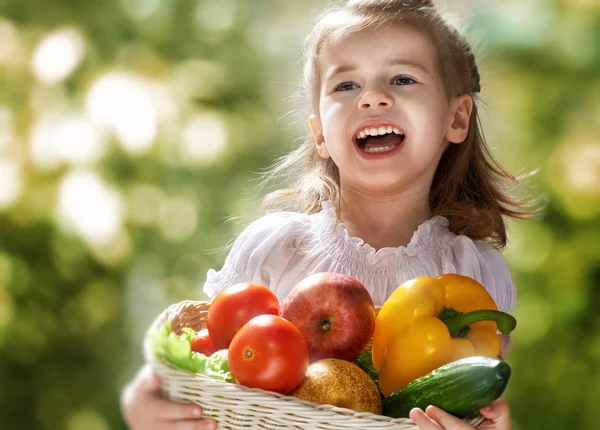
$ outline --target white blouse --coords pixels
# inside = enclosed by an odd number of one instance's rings
[[[228,287],[241,282],[255,282],[269,287],[281,302],[299,281],[311,274],[319,272],[332,272],[345,274],[358,280],[369,290],[376,306],[381,306],[400,284],[415,277],[425,275],[434,277],[446,273],[456,273],[471,277],[482,283],[495,300],[499,310],[512,314],[515,306],[515,288],[508,269],[498,251],[487,244],[449,231],[447,218],[435,216],[421,224],[406,247],[388,247],[376,250],[361,239],[350,235],[343,224],[336,221],[335,207],[329,202],[325,202],[320,212],[311,215],[291,212],[280,212],[269,214],[253,222],[237,238],[221,270],[209,270],[203,290],[210,298]]]

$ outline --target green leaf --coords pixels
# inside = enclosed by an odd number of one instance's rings
[[[228,359],[228,350],[224,349],[217,351],[209,357],[205,355],[191,350],[191,340],[196,337],[197,332],[190,328],[183,328],[181,336],[178,336],[172,331],[170,322],[167,322],[150,335],[150,344],[156,359],[160,361],[166,361],[171,363],[182,369],[208,376],[214,379],[230,382],[235,382],[229,370]]]
[[[193,370],[192,371],[196,373],[205,374],[206,365],[207,359],[207,357],[203,354],[193,351],[191,355],[191,361]]]
[[[184,369],[193,371],[193,366],[191,360],[191,347],[190,342],[186,340],[185,335],[178,336],[174,333],[170,333],[167,342],[167,349],[166,358],[174,364]]]
[[[168,339],[171,332],[171,323],[168,321],[161,326],[157,330],[150,334],[149,341],[153,352],[155,356],[159,360],[166,357],[168,353]]]
[[[207,360],[207,368],[208,368],[216,372],[228,372],[229,368],[227,359],[228,357],[228,349],[222,349],[217,351],[210,356]]]
[[[234,382],[232,375],[229,371],[228,358],[228,349],[223,349],[214,353],[207,359],[206,364],[205,374],[210,377],[216,379],[223,380],[229,382]]]
[[[183,327],[182,330],[182,336],[181,334],[182,339],[186,340],[186,341],[190,342],[197,336],[197,332],[194,330],[188,327]]]

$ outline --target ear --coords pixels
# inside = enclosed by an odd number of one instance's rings
[[[452,114],[452,121],[446,132],[446,137],[450,143],[460,144],[465,140],[468,134],[470,119],[473,109],[473,100],[471,96],[466,94],[454,99],[451,112]]]
[[[329,158],[330,156],[325,143],[324,137],[322,133],[322,128],[320,122],[316,114],[311,114],[308,119],[310,128],[312,133],[315,140],[316,148],[322,158]]]

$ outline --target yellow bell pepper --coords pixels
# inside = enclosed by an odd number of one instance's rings
[[[372,356],[374,366],[380,372],[379,381],[382,394],[386,397],[416,379],[447,363],[469,356],[478,355],[499,357],[501,341],[497,331],[507,334],[515,328],[517,322],[511,315],[498,311],[494,300],[481,284],[469,277],[455,274],[445,274],[435,278],[427,277],[419,277],[401,284],[383,305],[377,317],[373,339]]]

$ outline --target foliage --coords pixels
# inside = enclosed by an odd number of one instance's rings
[[[322,1],[292,2],[285,0],[210,0],[0,1],[0,349],[0,413],[4,429],[125,429],[118,407],[118,394],[142,363],[141,340],[145,329],[160,310],[179,300],[203,298],[200,287],[209,268],[219,268],[225,257],[224,247],[256,213],[258,174],[289,149],[305,130],[305,119],[278,121],[292,106],[287,103],[300,77],[299,50],[312,10],[320,8]],[[594,428],[600,417],[593,403],[600,394],[600,320],[596,311],[600,306],[600,179],[600,7],[590,0],[496,2],[470,5],[468,23],[474,38],[482,41],[484,125],[496,155],[511,172],[520,174],[540,169],[526,184],[549,202],[541,220],[511,223],[511,242],[505,253],[520,292],[515,315],[520,323],[514,335],[509,360],[514,373],[507,393],[516,428]]]

